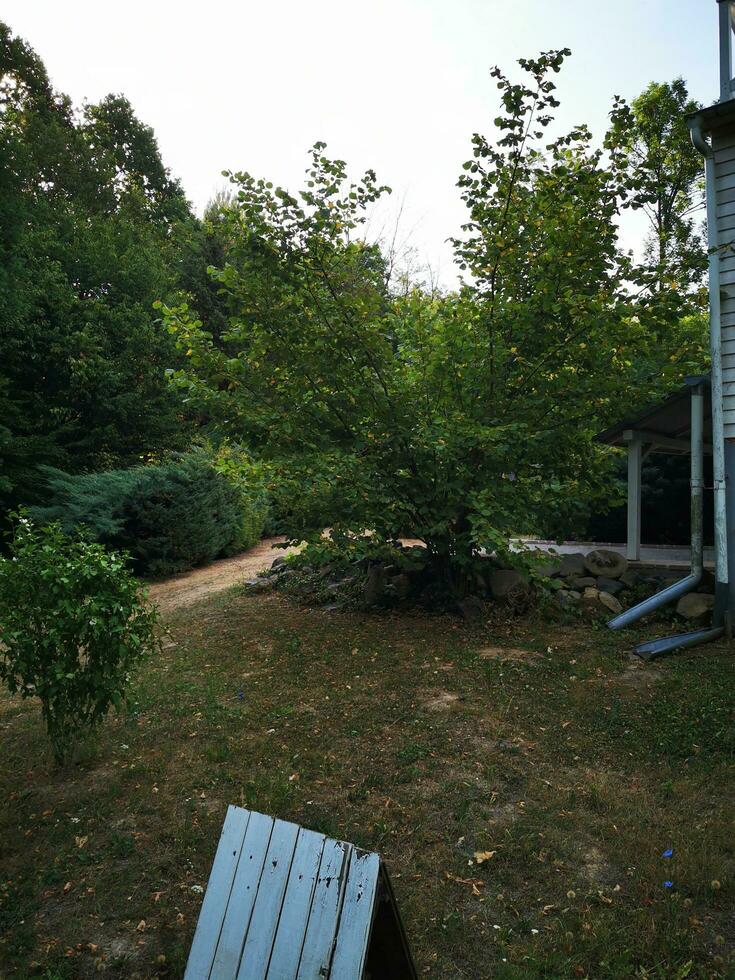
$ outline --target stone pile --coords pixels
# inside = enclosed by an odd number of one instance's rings
[[[552,593],[561,608],[608,617],[677,581],[683,574],[668,570],[630,569],[625,557],[611,550],[597,549],[587,553],[560,554],[536,553],[532,577],[516,569],[504,567],[492,556],[485,557],[477,564],[466,598],[453,603],[444,582],[438,581],[436,572],[424,547],[396,545],[395,555],[381,560],[365,557],[346,563],[331,562],[323,565],[294,564],[283,558],[276,559],[266,576],[247,584],[253,589],[282,588],[302,599],[335,608],[347,605],[367,608],[417,604],[433,611],[457,611],[467,620],[482,619],[488,599],[518,612],[525,610],[532,601],[537,584]],[[683,618],[704,623],[710,614],[714,600],[708,592],[711,576],[706,576],[697,593],[684,596],[675,608]]]
[[[630,569],[626,557],[616,552],[605,549],[597,549],[586,554],[578,553],[562,555],[539,555],[538,573],[547,578],[549,586],[555,590],[556,600],[563,607],[579,606],[615,615],[626,607],[658,592],[682,578],[686,573],[663,569],[659,571],[649,567],[636,570]],[[686,619],[703,622],[710,616],[714,603],[711,575],[706,573],[697,593],[682,596],[676,607],[677,613]]]

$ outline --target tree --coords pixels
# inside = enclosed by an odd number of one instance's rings
[[[533,529],[550,510],[561,516],[604,496],[603,464],[590,439],[651,365],[643,365],[648,322],[670,312],[668,301],[634,302],[627,289],[636,271],[617,245],[615,219],[624,187],[595,150],[584,127],[544,144],[556,102],[551,74],[559,70],[566,52],[552,52],[522,63],[530,84],[514,84],[495,70],[503,106],[496,145],[477,134],[460,186],[470,214],[464,237],[455,242],[458,259],[473,279],[457,294],[431,298],[418,289],[397,297],[386,293],[383,257],[358,237],[367,210],[385,191],[370,171],[357,183],[348,183],[345,164],[325,157],[323,144],[315,145],[305,187],[298,197],[247,174],[233,174],[238,199],[227,215],[229,247],[226,264],[212,273],[236,309],[229,330],[218,342],[185,303],[164,309],[165,319],[186,356],[186,367],[174,375],[174,382],[238,437],[259,448],[274,469],[294,537],[317,536],[327,522],[338,541],[371,530],[378,541],[411,534],[424,539],[440,575],[456,595],[466,589],[481,550],[509,553],[508,536]]]
[[[648,219],[649,233],[646,245],[646,257],[655,270],[655,286],[660,289],[668,284],[689,292],[700,287],[707,267],[706,248],[702,235],[701,219],[704,209],[704,161],[691,142],[687,117],[702,107],[690,97],[684,79],[678,78],[669,83],[651,83],[629,106],[623,99],[616,99],[611,116],[611,125],[604,143],[615,161],[627,174],[632,189],[626,206],[642,210]]]
[[[176,360],[174,344],[153,315],[153,301],[179,288],[177,227],[193,219],[181,188],[165,171],[152,131],[137,120],[127,100],[115,95],[76,114],[67,98],[53,92],[41,60],[0,23],[0,255],[0,419],[0,465],[5,483],[0,488],[0,503],[6,511],[21,502],[37,502],[44,492],[35,467],[41,462],[76,471],[126,464],[185,442],[184,412],[165,380],[165,372]]]

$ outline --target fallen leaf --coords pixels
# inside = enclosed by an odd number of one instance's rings
[[[140,932],[144,932],[146,929],[146,922],[143,918],[138,924],[136,928],[136,931]]]
[[[492,859],[497,852],[494,850],[490,851],[478,851],[474,852],[474,858],[475,862],[479,865],[484,863]]]
[[[88,841],[88,836],[87,835],[79,837],[75,835],[75,841],[76,847],[80,849],[84,847]]]
[[[445,872],[447,879],[462,884],[471,886],[473,896],[481,896],[480,889],[485,886],[485,882],[481,879],[464,879],[456,876],[448,872]]]

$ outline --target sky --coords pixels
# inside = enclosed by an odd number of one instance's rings
[[[346,160],[355,177],[370,166],[393,190],[390,206],[371,220],[370,234],[391,233],[400,210],[399,242],[410,244],[445,286],[456,282],[448,238],[459,232],[465,213],[455,182],[468,156],[473,132],[491,133],[498,92],[488,73],[493,64],[513,73],[516,60],[551,48],[570,47],[573,53],[559,78],[560,127],[586,122],[601,139],[614,94],[632,99],[650,82],[684,76],[694,97],[709,105],[718,95],[717,3],[713,0],[391,0],[130,0],[121,3],[87,0],[0,0],[0,17],[43,58],[54,86],[78,103],[97,101],[109,92],[126,94],[140,119],[154,128],[165,163],[179,179],[198,212],[226,182],[222,170],[245,170],[296,191],[301,187],[308,149],[317,139],[327,143],[327,154]],[[629,223],[623,229],[626,246],[636,245],[643,226]]]

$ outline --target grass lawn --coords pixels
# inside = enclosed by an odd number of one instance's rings
[[[630,662],[631,641],[598,627],[526,621],[469,627],[451,619],[303,610],[284,597],[228,592],[171,614],[165,653],[137,674],[127,715],[109,721],[75,767],[53,771],[35,704],[0,698],[3,756],[0,791],[0,975],[6,978],[180,977],[227,804],[234,801],[379,850],[387,860],[420,975],[438,978],[662,977],[735,977],[735,660],[723,644],[645,666]],[[474,852],[493,852],[480,865]]]

